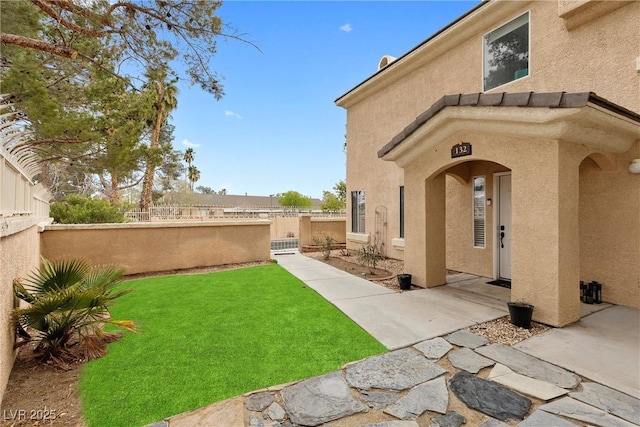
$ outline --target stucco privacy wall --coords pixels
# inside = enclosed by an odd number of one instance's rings
[[[41,255],[48,260],[64,257],[84,257],[94,264],[114,264],[124,267],[127,274],[167,271],[179,269],[268,260],[270,256],[270,220],[253,220],[232,222],[166,223],[101,224],[89,225],[52,225],[46,226],[40,237],[41,241]]]
[[[483,35],[525,12],[530,11],[530,76],[495,88],[494,92],[545,91],[592,91],[609,100],[640,113],[640,76],[635,67],[640,41],[640,2],[627,2],[622,6],[570,30],[566,28],[564,19],[560,17],[558,3],[553,1],[494,1],[484,6],[435,38],[426,45],[407,54],[336,102],[347,109],[347,180],[348,192],[365,189],[368,209],[366,215],[367,233],[371,233],[376,219],[373,207],[380,205],[387,206],[388,212],[388,240],[399,237],[399,188],[404,182],[403,171],[392,162],[384,162],[377,158],[377,151],[416,117],[444,94],[482,92],[482,39]],[[390,241],[386,244],[389,256],[403,258],[406,251],[395,250]],[[584,6],[581,11],[589,17],[589,7]],[[349,242],[350,247],[359,247],[357,242]],[[351,231],[351,217],[347,221],[347,228]],[[348,212],[352,208],[348,199]]]
[[[323,240],[327,237],[331,237],[337,243],[346,243],[346,218],[315,218],[310,215],[300,215],[299,220],[299,229],[298,233],[299,239],[299,248],[306,246],[315,245],[314,238]]]
[[[13,365],[14,355],[13,345],[14,331],[12,327],[11,314],[14,307],[13,279],[26,277],[39,262],[39,240],[37,222],[34,218],[23,219],[19,217],[3,219],[0,235],[0,324],[1,331],[0,336],[0,400],[3,395]]]

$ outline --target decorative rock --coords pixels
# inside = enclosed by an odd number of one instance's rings
[[[418,385],[412,389],[395,403],[386,408],[384,412],[400,419],[415,419],[428,410],[445,414],[448,406],[448,393],[444,377],[440,377],[426,383]]]
[[[449,384],[451,391],[470,408],[476,410],[503,421],[510,419],[523,419],[532,404],[530,400],[502,386],[490,381],[484,380],[473,375],[463,371],[457,373],[450,379]]]
[[[282,407],[277,403],[273,402],[268,408],[266,412],[268,417],[272,420],[278,421],[283,420],[286,416],[286,414]]]
[[[631,396],[625,394],[597,383],[589,382],[582,382],[583,392],[578,392],[570,393],[570,396],[578,400],[596,407],[604,411],[617,416],[633,423],[640,424],[640,400]]]
[[[399,394],[395,392],[387,391],[375,391],[371,390],[367,391],[366,390],[361,392],[360,399],[367,404],[372,408],[376,409],[381,410],[394,403],[400,398]]]
[[[368,410],[366,406],[354,398],[350,389],[342,377],[341,372],[333,372],[322,376],[312,378],[284,388],[281,393],[286,410],[293,424],[308,426],[314,426],[354,414],[360,412],[364,412]]]
[[[265,427],[265,425],[264,420],[261,419],[254,416],[251,416],[249,422],[249,426],[252,427]]]
[[[385,422],[378,423],[372,424],[365,424],[359,426],[361,427],[419,427],[419,425],[414,421],[387,421]]]
[[[601,410],[576,400],[570,397],[564,397],[564,398],[542,405],[539,409],[550,413],[586,422],[592,425],[605,427],[625,427],[634,425],[622,419],[609,414]]]
[[[160,420],[162,421],[158,421],[151,424],[147,424],[146,426],[143,427],[169,427],[169,423],[166,421],[164,420]]]
[[[265,409],[275,401],[274,396],[269,392],[260,392],[247,396],[245,399],[245,405],[246,409],[259,412]]]
[[[443,374],[447,370],[428,360],[421,354],[409,348],[399,350],[368,358],[360,362],[347,366],[345,376],[348,383],[353,387],[363,390],[378,388],[390,390],[403,390],[430,380]]]
[[[449,351],[453,348],[451,344],[447,341],[441,337],[438,337],[433,339],[421,342],[413,346],[416,349],[423,353],[428,359],[437,361]]]
[[[469,348],[463,348],[453,352],[448,355],[449,360],[453,366],[471,373],[477,373],[483,368],[494,365],[494,361],[479,355]]]
[[[509,427],[509,425],[501,421],[497,420],[493,418],[489,418],[477,426],[480,427]]]
[[[542,426],[565,427],[576,427],[576,424],[570,422],[564,419],[551,414],[540,410],[535,410],[533,414],[528,417],[523,421],[516,426],[519,427],[538,427]]]
[[[466,423],[466,418],[459,414],[454,411],[450,411],[445,415],[432,418],[433,424],[432,422],[431,427],[460,427],[461,425]]]
[[[484,345],[489,342],[487,338],[476,335],[468,331],[464,330],[460,330],[448,335],[446,338],[446,340],[453,344],[461,347],[465,347],[473,349]]]
[[[502,364],[523,375],[545,381],[563,388],[574,388],[580,383],[580,377],[561,368],[509,347],[499,344],[492,344],[476,349],[477,352]]]
[[[487,379],[494,381],[516,391],[547,401],[563,395],[567,394],[567,390],[546,382],[525,376],[514,372],[506,366],[500,364],[496,364],[489,374]]]

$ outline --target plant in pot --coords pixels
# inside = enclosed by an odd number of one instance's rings
[[[511,323],[517,326],[527,329],[531,329],[531,322],[534,306],[530,304],[523,301],[517,301],[513,302],[509,302],[507,303],[509,311]]]

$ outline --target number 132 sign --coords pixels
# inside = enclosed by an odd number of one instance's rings
[[[471,143],[467,142],[462,142],[462,143],[452,146],[451,151],[451,158],[455,158],[460,157],[467,156],[472,154],[472,147]]]

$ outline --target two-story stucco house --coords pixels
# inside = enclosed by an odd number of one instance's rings
[[[347,180],[348,200],[347,241],[350,248],[377,243],[388,257],[404,259],[405,271],[413,275],[413,283],[427,288],[445,284],[447,269],[485,277],[511,280],[511,299],[535,304],[534,320],[560,327],[580,319],[579,281],[602,283],[603,301],[640,308],[640,56],[640,2],[575,0],[541,1],[485,1],[400,58],[383,57],[376,73],[337,99],[337,105],[347,110]]]

